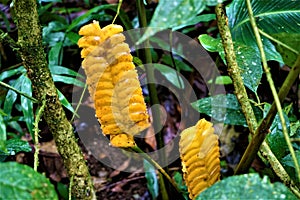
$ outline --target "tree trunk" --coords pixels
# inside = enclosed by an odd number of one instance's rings
[[[18,37],[19,53],[23,61],[24,66],[27,70],[27,73],[32,83],[34,97],[40,102],[46,101],[46,104],[43,116],[53,135],[59,152],[63,160],[68,173],[69,177],[73,177],[72,194],[78,199],[93,199],[95,196],[93,187],[89,172],[82,154],[81,150],[77,144],[76,139],[74,136],[72,126],[66,117],[65,113],[59,100],[55,86],[49,70],[48,65],[42,44],[41,28],[38,21],[38,17],[36,0],[14,0],[13,5],[15,21],[18,28]]]

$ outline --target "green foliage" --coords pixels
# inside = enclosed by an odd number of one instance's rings
[[[192,107],[198,111],[198,112],[203,113],[211,117],[217,121],[219,122],[223,122],[226,124],[247,126],[247,124],[246,120],[239,103],[235,95],[231,94],[227,94],[227,95],[220,94],[215,96],[199,99],[198,101],[191,103]],[[254,107],[253,106],[255,114],[258,120],[262,118],[262,113],[258,108]]]
[[[54,200],[58,198],[53,186],[50,182],[44,175],[40,174],[32,169],[32,168],[25,165],[22,165],[15,162],[7,162],[5,163],[0,163],[0,178],[1,198],[6,199],[52,199]]]
[[[156,171],[155,167],[148,162],[148,161],[144,159],[143,161],[144,163],[145,176],[147,181],[147,186],[149,190],[150,194],[151,192],[152,199],[156,199],[158,197],[159,193],[159,187],[157,178]]]
[[[173,69],[165,65],[160,64],[156,64],[152,66],[159,71],[164,77],[174,85],[179,88],[182,89],[184,88],[184,83],[182,79],[176,70]]]
[[[180,190],[181,192],[182,190],[182,193],[185,199],[187,200],[189,199],[188,194],[188,190],[186,185],[185,184],[181,173],[177,172],[176,171],[173,177],[174,180]]]
[[[251,1],[253,12],[257,22],[258,28],[269,34],[282,33],[299,33],[300,27],[295,24],[290,22],[297,22],[300,16],[300,0],[292,1],[287,1],[275,0],[273,1]],[[242,43],[255,49],[257,48],[256,40],[255,39],[249,19],[248,13],[246,5],[246,1],[240,0],[234,0],[226,10],[228,16],[228,20],[232,35],[234,41]],[[283,62],[282,61],[281,57],[272,44],[269,39],[263,38],[264,49],[268,60],[275,60],[279,62]]]
[[[289,190],[288,188],[281,183],[277,182],[273,184],[269,181],[267,177],[261,179],[258,174],[246,174],[242,175],[229,177],[221,181],[216,183],[201,193],[197,196],[196,200],[217,199],[225,200],[230,199],[286,199],[293,200],[298,199]]]
[[[291,178],[297,183],[299,184],[299,181],[296,176],[296,171],[295,164],[292,158],[291,154],[289,154],[287,155],[280,160],[282,164]],[[295,152],[297,160],[298,160],[298,163],[300,163],[300,150],[296,150]]]
[[[278,33],[276,34],[272,34],[272,36],[276,39],[280,41],[297,51],[300,52],[300,34],[298,33]],[[293,66],[296,60],[298,55],[294,52],[274,42],[276,49],[281,55],[283,59],[284,63],[291,67]]]
[[[208,14],[198,15],[208,6],[217,5],[215,4],[219,3],[223,1],[210,1],[188,0],[190,1],[182,0],[177,0],[173,1],[165,0],[160,0],[158,5],[152,17],[150,22],[149,27],[146,32],[140,40],[139,42],[143,42],[146,38],[151,36],[160,31],[170,28],[173,30],[177,30],[183,28],[187,26],[194,25],[201,22],[207,22],[215,19],[215,14]],[[150,27],[156,27],[153,29]]]
[[[239,42],[235,42],[234,45],[236,53],[236,57],[238,65],[239,66],[241,70],[240,72],[245,85],[247,87],[254,92],[256,92],[258,87],[259,86],[262,75],[262,68],[260,63],[260,59],[259,52],[257,48],[253,48],[244,44]],[[226,63],[224,50],[220,38],[216,39],[212,37],[205,34],[199,36],[199,40],[203,47],[207,50],[213,52],[218,52],[224,63]]]
[[[31,148],[27,141],[23,141],[23,140],[16,138],[12,138],[14,139],[4,140],[0,140],[1,141],[0,146],[0,161],[6,160],[5,159],[6,157],[10,155],[15,155],[20,152],[31,152],[32,149]]]

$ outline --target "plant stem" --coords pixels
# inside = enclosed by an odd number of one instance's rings
[[[119,0],[118,6],[117,9],[116,14],[112,22],[113,25],[120,12],[120,10],[123,0]]]
[[[280,45],[293,52],[294,53],[296,53],[298,55],[300,52],[293,48],[287,45],[276,39],[270,35],[260,29],[258,29],[260,34],[271,40],[276,43]]]
[[[39,164],[38,156],[39,152],[39,143],[38,138],[39,134],[38,136],[39,130],[38,125],[45,107],[46,103],[45,99],[42,103],[41,107],[39,108],[35,119],[34,126],[34,144],[35,148],[34,159],[34,170],[37,171],[38,164]]]
[[[233,81],[234,89],[235,89],[235,93],[240,104],[245,117],[251,134],[253,134],[257,126],[257,124],[255,116],[253,110],[249,101],[247,93],[240,74],[240,69],[238,66],[235,53],[231,35],[228,25],[228,21],[225,15],[225,13],[223,9],[221,4],[216,5],[216,12],[219,30],[222,40],[223,47],[225,52],[225,56],[228,68],[228,72]]]
[[[87,88],[87,84],[85,84],[85,85],[82,92],[78,103],[75,109],[71,119],[70,121],[73,122],[75,118],[75,117],[77,114],[79,108],[82,102],[85,92]]]
[[[174,181],[162,167],[155,161],[146,153],[137,146],[135,146],[131,148],[134,152],[138,153],[151,164],[156,168],[157,168],[161,175],[162,174],[174,188],[179,195],[180,196],[176,196],[180,199],[184,199],[184,197],[182,195],[182,191],[179,189]]]
[[[22,92],[19,90],[18,90],[11,86],[1,81],[0,80],[0,85],[5,87],[25,97],[29,99],[34,103],[38,103],[38,100],[32,97],[27,94]]]
[[[156,86],[154,83],[156,83],[155,78],[154,72],[154,68],[150,66],[149,66],[152,62],[152,58],[150,49],[149,38],[144,41],[145,46],[144,49],[145,56],[145,60],[148,65],[148,67],[146,67],[146,69],[147,79],[149,83],[148,85],[151,105],[158,105],[160,104],[157,93]],[[159,130],[161,121],[160,116],[160,111],[158,107],[153,107],[152,111],[153,121],[153,126],[154,130],[157,144],[157,149],[159,149],[159,157],[162,164],[162,165],[166,166],[166,161],[164,148],[164,143],[162,134]],[[143,28],[147,27],[146,11],[143,3],[141,0],[137,0],[137,4],[139,16],[140,23]],[[163,176],[160,175],[159,182],[162,195],[162,198],[167,200],[168,199],[168,194],[166,188],[165,182]],[[165,167],[165,171],[169,171],[167,167]]]
[[[270,86],[276,107],[277,108],[280,119],[282,126],[282,130],[287,144],[294,162],[296,170],[296,174],[298,175],[298,179],[300,182],[300,170],[298,162],[296,157],[295,152],[292,146],[288,133],[285,120],[282,109],[280,100],[277,93],[267,62],[267,61],[264,50],[263,45],[255,19],[253,13],[250,0],[246,0],[248,12],[250,20],[252,27],[261,56],[263,67],[268,81]]]

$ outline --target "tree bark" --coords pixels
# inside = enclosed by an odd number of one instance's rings
[[[69,177],[73,177],[72,194],[78,199],[93,199],[95,196],[91,179],[82,153],[76,141],[71,123],[68,120],[63,109],[58,97],[55,85],[51,76],[42,43],[41,27],[38,21],[38,16],[36,0],[13,0],[14,19],[18,28],[18,37],[19,53],[23,61],[24,66],[27,70],[27,74],[32,83],[34,97],[40,102],[46,101],[46,104],[43,116],[53,135],[59,152],[63,160],[68,173]]]

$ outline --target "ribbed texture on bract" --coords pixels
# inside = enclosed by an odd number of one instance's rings
[[[194,199],[205,189],[210,186],[214,183],[219,180],[220,174],[219,145],[218,147],[218,136],[214,134],[214,130],[211,123],[206,121],[205,119],[201,119],[195,126],[185,129],[181,134],[179,146],[180,155],[182,162],[182,169],[185,181],[188,188],[190,198]]]
[[[83,48],[81,52],[81,57],[84,58],[82,65],[87,77],[88,90],[95,103],[96,115],[101,125],[103,133],[110,136],[110,141],[113,146],[122,147],[129,147],[135,145],[133,136],[150,126],[147,110],[138,78],[128,44],[125,43],[125,36],[120,32],[124,32],[122,26],[113,24],[108,25],[101,29],[98,22],[94,21],[93,23],[83,26],[78,33],[83,36],[78,40],[78,46]]]

